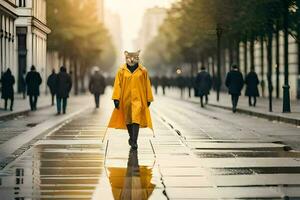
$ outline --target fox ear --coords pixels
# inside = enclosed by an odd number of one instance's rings
[[[128,56],[129,52],[128,51],[124,51],[124,55],[127,56]]]

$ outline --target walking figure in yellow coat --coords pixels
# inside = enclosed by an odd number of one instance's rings
[[[153,130],[149,107],[153,99],[153,98],[150,80],[146,68],[139,64],[139,57],[140,51],[134,52],[129,52],[125,51],[126,63],[119,68],[117,74],[115,78],[114,86],[112,98],[114,102],[115,108],[112,114],[109,124],[108,128],[127,129],[129,134],[129,138],[128,142],[132,149],[138,149],[137,141],[140,127],[143,128],[149,127]]]

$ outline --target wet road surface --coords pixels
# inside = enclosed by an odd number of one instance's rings
[[[174,199],[300,199],[300,153],[292,149],[290,145],[279,139],[284,135],[270,129],[284,130],[286,125],[278,124],[253,118],[249,119],[241,115],[232,116],[229,112],[209,109],[202,110],[193,104],[161,97],[157,99],[157,103],[153,105],[152,110],[155,138],[151,130],[143,129],[139,136],[139,151],[130,151],[127,142],[128,137],[126,131],[109,129],[106,133],[106,125],[111,112],[111,103],[108,99],[103,102],[106,107],[96,111],[90,110],[82,114],[76,119],[66,122],[37,143],[20,157],[0,171],[0,192],[1,200],[21,199],[67,199],[71,200],[122,199],[142,200],[147,199],[161,200]],[[292,128],[288,127],[291,131],[297,131],[296,127]],[[257,129],[270,126],[268,130]],[[244,124],[247,120],[248,125]]]

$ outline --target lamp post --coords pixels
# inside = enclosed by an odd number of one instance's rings
[[[288,52],[289,54],[288,45],[288,40],[289,32],[288,34],[289,20],[289,7],[288,2],[287,0],[283,0],[284,6],[283,26],[284,36],[284,76],[283,95],[283,113],[289,113],[291,112],[290,105],[290,97],[289,88],[290,90],[289,81],[289,63]]]
[[[219,101],[220,97],[221,78],[221,38],[223,30],[220,25],[221,24],[217,24],[216,32],[217,36],[217,78],[216,83],[217,97],[217,101]]]

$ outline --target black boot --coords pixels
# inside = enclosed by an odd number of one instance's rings
[[[233,113],[236,113],[237,110],[236,107],[233,107],[232,109]]]
[[[14,99],[11,99],[10,110],[10,111],[14,111],[13,110]]]
[[[205,103],[207,106],[208,102],[208,95],[206,95],[205,98]]]
[[[203,96],[201,96],[200,99],[200,104],[202,108],[204,107],[203,100]]]
[[[133,131],[132,128],[133,130],[132,126],[134,126],[132,124],[128,124],[127,127],[128,132],[129,136],[128,143],[132,148],[133,140],[133,134],[132,133]]]
[[[5,99],[5,104],[4,109],[7,110],[7,107],[8,101],[9,100]]]
[[[138,140],[139,128],[139,124],[132,124],[132,135],[133,141],[132,139],[133,143],[131,147],[132,147],[132,149],[136,150],[134,149],[138,149],[137,140]]]

